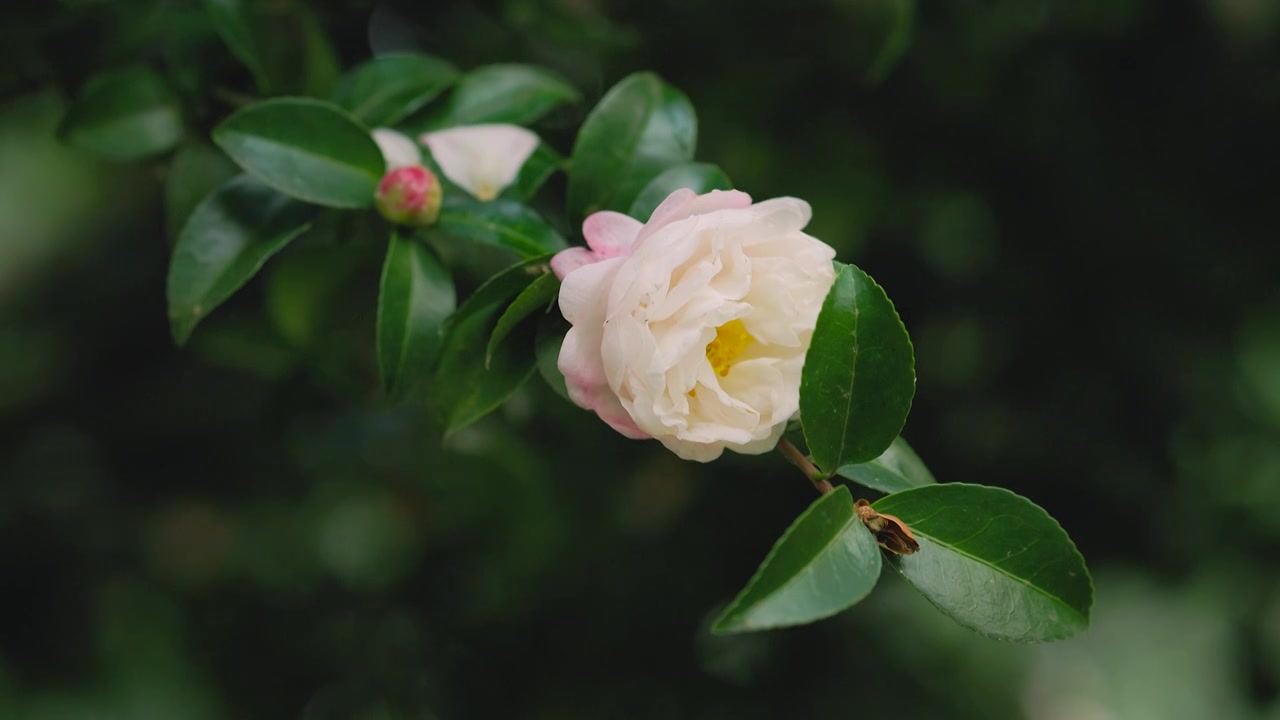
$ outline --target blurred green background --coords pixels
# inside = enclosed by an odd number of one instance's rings
[[[868,600],[836,618],[796,630],[713,638],[708,619],[740,588],[784,528],[814,497],[808,483],[780,459],[728,457],[709,466],[682,463],[653,443],[628,442],[533,381],[496,416],[439,447],[435,430],[413,406],[390,407],[378,396],[371,329],[383,240],[355,228],[320,230],[291,247],[177,350],[169,339],[164,302],[166,161],[112,166],[57,142],[54,127],[89,71],[138,60],[174,74],[197,127],[207,128],[229,109],[207,90],[246,82],[195,1],[34,0],[0,9],[0,717],[20,720],[218,718],[1008,718],[1083,720],[1280,718],[1280,251],[1274,202],[1280,159],[1280,5],[1270,0],[982,0],[819,0],[793,4],[612,0],[392,3],[334,0],[309,4],[342,67],[396,48],[436,53],[467,67],[498,61],[540,62],[570,77],[587,99],[538,129],[564,153],[583,114],[617,78],[651,68],[688,93],[701,115],[699,159],[718,163],[755,198],[795,194],[815,207],[811,230],[884,284],[915,338],[920,386],[905,433],[940,480],[1003,485],[1044,505],[1075,537],[1098,581],[1093,629],[1083,637],[1045,646],[1009,646],[959,629],[889,572]]]

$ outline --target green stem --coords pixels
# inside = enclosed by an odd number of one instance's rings
[[[834,488],[823,473],[815,466],[809,458],[802,453],[789,441],[784,438],[779,441],[777,448],[786,459],[802,471],[820,493],[824,495],[833,491]]]

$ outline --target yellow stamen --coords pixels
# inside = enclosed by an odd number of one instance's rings
[[[722,377],[727,376],[732,366],[745,349],[755,340],[747,331],[741,320],[735,319],[717,328],[716,336],[706,347],[706,356],[716,374]]]

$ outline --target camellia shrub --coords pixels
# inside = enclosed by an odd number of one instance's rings
[[[713,462],[726,451],[752,456],[778,451],[799,469],[820,495],[792,524],[713,625],[716,632],[754,631],[813,622],[847,609],[870,593],[886,563],[954,621],[990,637],[1029,642],[1066,638],[1087,627],[1094,590],[1083,559],[1061,526],[1033,502],[1001,488],[937,481],[901,435],[917,386],[912,342],[884,288],[805,229],[815,209],[798,197],[754,198],[706,158],[696,158],[697,120],[693,104],[676,86],[647,71],[621,78],[586,114],[571,146],[553,147],[534,130],[545,116],[582,100],[573,85],[545,68],[505,63],[461,71],[446,59],[408,52],[373,57],[323,83],[284,82],[269,66],[269,45],[238,2],[206,2],[202,8],[251,81],[253,93],[226,93],[232,111],[215,118],[206,143],[184,96],[180,64],[136,64],[102,69],[84,83],[61,128],[65,140],[119,161],[149,161],[166,172],[169,221],[175,232],[167,284],[169,326],[179,346],[290,242],[321,226],[337,236],[371,226],[386,244],[376,308],[376,358],[386,403],[425,403],[447,437],[491,413],[534,376],[623,435],[692,462]],[[568,236],[538,211],[548,179],[564,174]],[[484,267],[466,248],[484,248],[502,264],[469,293],[459,293],[458,273]]]

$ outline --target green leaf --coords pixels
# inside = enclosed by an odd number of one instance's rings
[[[816,501],[796,519],[774,546],[748,584],[712,626],[713,632],[722,633],[759,630],[807,623],[833,615],[857,603],[871,591],[879,577],[881,556],[874,538],[857,517],[848,487],[840,486]]]
[[[892,303],[878,284],[856,266],[848,265],[840,269],[818,317],[802,373],[800,392],[800,408],[805,437],[814,462],[828,474],[845,465],[867,462],[879,456],[891,444],[904,425],[915,390],[914,356],[910,339]]]
[[[316,17],[307,4],[298,0],[275,0],[268,2],[253,0],[204,0],[205,9],[215,28],[233,54],[250,70],[260,93],[266,95],[300,95],[323,97],[329,94],[339,73],[338,59],[330,41]]]
[[[552,273],[546,273],[539,276],[520,293],[501,315],[490,337],[486,350],[485,363],[489,365],[496,350],[507,336],[524,320],[530,315],[540,310],[546,311],[559,292],[560,280]]]
[[[526,323],[496,350],[487,366],[485,360],[487,345],[499,313],[509,302],[542,274],[549,272],[549,255],[520,262],[496,275],[478,288],[446,322],[444,347],[431,386],[431,402],[445,429],[446,437],[480,419],[499,406],[531,376],[534,369],[533,336]]]
[[[558,359],[565,335],[571,326],[559,312],[549,312],[540,319],[535,338],[535,351],[537,368],[540,375],[549,387],[559,396],[572,402],[569,396],[565,378],[558,368]]]
[[[606,93],[584,122],[575,141],[568,185],[568,204],[570,221],[575,223],[595,211],[608,209],[626,212],[649,182],[669,167],[691,161],[695,150],[697,123],[693,106],[683,94],[652,73],[638,73],[625,78]]]
[[[254,77],[259,91],[266,93],[271,92],[270,83],[254,35],[251,18],[245,0],[204,0],[205,9],[216,30],[235,57],[249,69]]]
[[[1035,642],[1066,638],[1087,628],[1094,590],[1084,560],[1062,527],[1039,506],[1005,489],[968,484],[949,483],[917,488],[886,496],[872,505],[879,512],[893,514],[910,526],[921,546],[916,554],[890,558],[899,573],[946,615],[981,634],[1007,640]]]
[[[718,166],[706,163],[687,163],[668,168],[648,183],[631,204],[628,215],[643,222],[647,221],[659,204],[675,190],[686,188],[701,194],[714,190],[728,190],[733,188],[731,180]]]
[[[526,202],[533,198],[537,192],[555,171],[563,167],[564,159],[552,148],[544,143],[540,143],[521,168],[515,181],[503,191],[499,198]]]
[[[561,235],[532,209],[517,202],[497,200],[488,202],[466,202],[449,205],[443,208],[432,230],[475,242],[513,250],[524,258],[537,257],[566,248],[568,244]]]
[[[560,76],[535,66],[515,64],[496,64],[478,68],[466,73],[440,108],[431,112],[421,123],[409,123],[419,131],[437,130],[455,126],[494,123],[526,125],[536,121],[561,104],[578,102],[580,98],[578,91]]]
[[[245,108],[225,120],[213,132],[214,141],[242,168],[283,193],[311,203],[340,208],[362,208],[372,204],[378,183],[385,171],[383,156],[368,131],[331,104],[310,99],[284,98],[259,103]]]
[[[106,71],[90,77],[68,110],[60,129],[63,136],[72,144],[112,160],[123,161],[139,160],[171,150],[181,140],[184,130],[182,114],[178,98],[160,75],[147,67],[135,66]]]
[[[176,241],[183,225],[194,210],[203,199],[238,173],[238,168],[219,149],[199,141],[192,141],[184,144],[175,155],[169,167],[165,183],[165,217],[167,232],[171,244]]]
[[[910,47],[914,33],[916,6],[915,0],[890,0],[877,6],[880,11],[889,15],[885,22],[888,27],[884,39],[875,56],[874,61],[866,71],[866,78],[875,84],[884,79]]]
[[[370,127],[391,126],[418,110],[450,86],[457,78],[458,72],[449,62],[427,55],[406,53],[385,55],[366,62],[350,71],[340,79],[333,95],[334,102],[349,112],[352,117]]]
[[[378,363],[384,388],[393,397],[401,396],[416,380],[428,378],[443,343],[442,329],[445,319],[456,309],[456,294],[450,274],[425,244],[413,238],[394,233],[390,240],[380,285],[377,320]]]
[[[887,493],[892,493],[936,483],[935,479],[922,461],[903,437],[899,436],[880,456],[870,462],[843,466],[838,470],[837,474],[872,489]]]
[[[197,324],[250,279],[270,257],[307,229],[316,212],[314,208],[287,198],[250,176],[237,176],[218,189],[197,207],[181,232],[173,253],[167,283],[169,314],[173,337],[179,345],[184,344]]]

